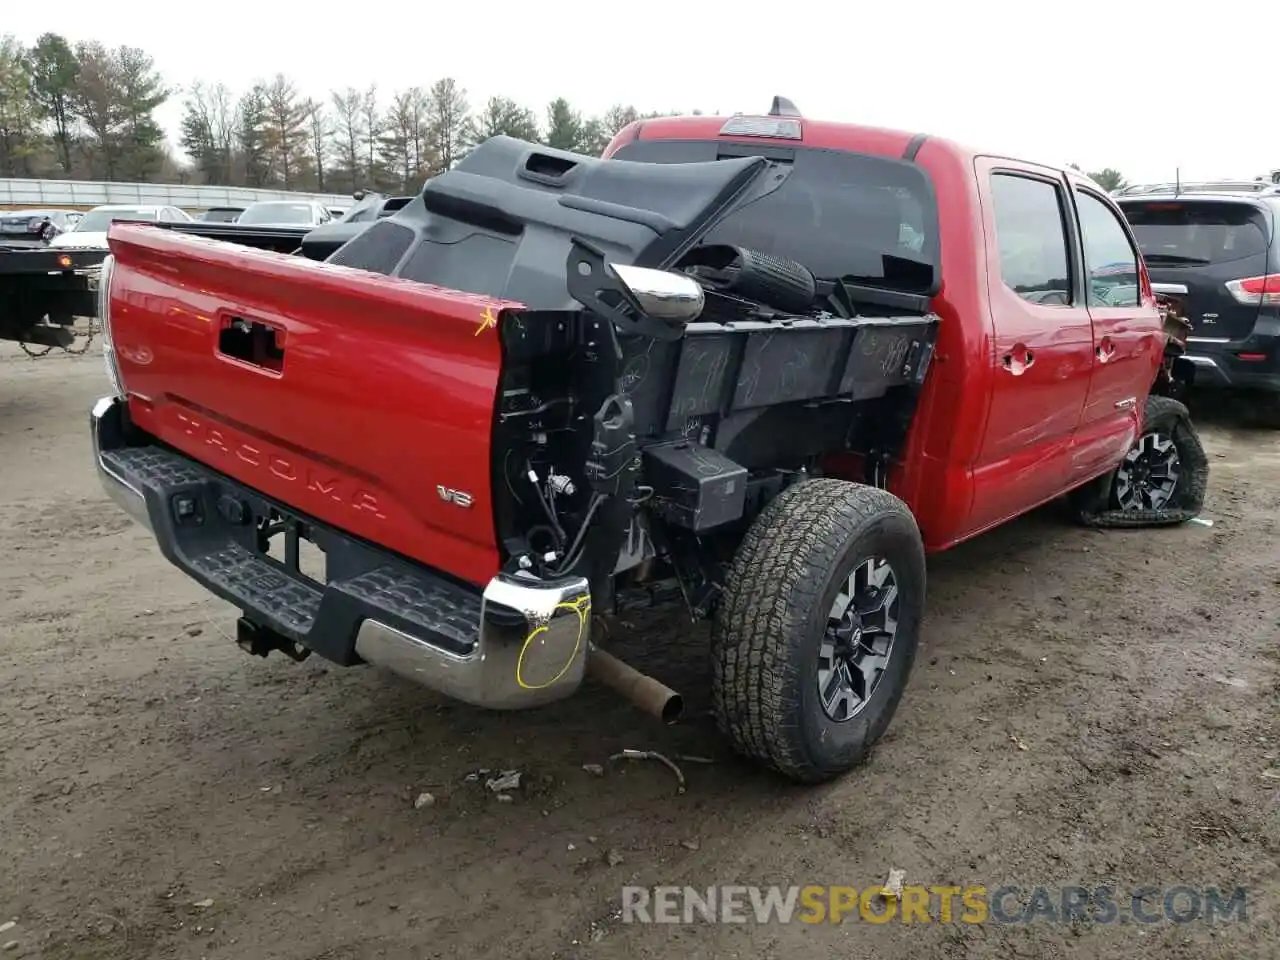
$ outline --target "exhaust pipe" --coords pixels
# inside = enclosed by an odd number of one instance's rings
[[[672,724],[678,719],[683,709],[682,696],[659,681],[635,669],[602,649],[592,646],[587,662],[587,674],[619,693],[642,711],[659,719],[666,724]]]

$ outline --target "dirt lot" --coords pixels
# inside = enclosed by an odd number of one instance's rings
[[[691,721],[662,729],[598,688],[535,714],[493,715],[454,705],[372,671],[246,658],[229,639],[233,615],[163,562],[145,534],[105,501],[88,462],[86,411],[105,386],[99,355],[33,361],[4,348],[0,353],[0,920],[3,957],[89,958],[664,958],[1262,957],[1280,955],[1280,722],[1280,436],[1204,426],[1213,469],[1207,526],[1106,534],[1075,529],[1050,508],[933,561],[925,645],[902,708],[871,762],[839,783],[813,791],[789,787],[728,757],[706,718],[704,638],[671,621],[634,621],[623,652],[686,693]],[[1248,920],[1223,924],[904,924],[624,926],[616,918],[622,884],[880,884],[892,865],[906,870],[907,883],[988,885],[1248,886]],[[687,793],[659,763],[607,764],[624,746],[713,756],[715,765],[685,763]],[[481,768],[523,770],[526,786],[506,805],[466,776]],[[413,807],[425,790],[435,805]],[[582,764],[606,764],[602,778]]]

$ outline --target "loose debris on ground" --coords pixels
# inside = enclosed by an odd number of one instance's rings
[[[146,534],[106,501],[88,465],[85,411],[106,388],[100,357],[51,356],[33,363],[14,350],[0,355],[0,624],[0,783],[0,927],[0,947],[41,960],[292,960],[490,956],[568,960],[669,960],[673,957],[872,957],[882,960],[975,960],[979,958],[1235,960],[1275,956],[1280,879],[1280,436],[1203,423],[1213,470],[1203,524],[1156,531],[1083,531],[1051,507],[932,560],[923,645],[900,712],[865,768],[818,790],[794,788],[730,757],[707,718],[705,637],[684,623],[637,614],[614,638],[621,656],[681,691],[692,719],[667,729],[595,686],[571,701],[524,714],[480,712],[371,671],[245,657],[228,638],[235,614],[168,566]],[[1125,926],[1100,924],[643,926],[620,922],[623,885],[785,882],[884,887],[889,864],[911,883],[1247,885],[1252,895],[1248,923]],[[485,785],[516,769],[521,783],[500,794]],[[627,751],[662,754],[667,763],[626,760]]]

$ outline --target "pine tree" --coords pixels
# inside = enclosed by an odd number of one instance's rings
[[[547,128],[543,141],[546,145],[563,150],[577,150],[583,135],[583,122],[580,114],[573,110],[566,98],[557,98],[550,103],[547,109]]]
[[[0,176],[30,176],[32,155],[37,145],[37,112],[33,99],[32,78],[27,67],[24,48],[13,37],[0,38]]]
[[[75,88],[79,65],[72,49],[63,36],[53,33],[42,34],[29,53],[33,95],[44,117],[51,122],[59,162],[64,176],[70,176],[73,170],[72,151],[72,135],[76,119]]]
[[[255,82],[251,89],[243,95],[239,103],[236,137],[244,173],[244,181],[247,185],[260,188],[268,185],[272,175],[270,152],[266,133],[269,121],[266,90],[262,82]]]

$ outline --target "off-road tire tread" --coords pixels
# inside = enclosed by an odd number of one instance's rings
[[[1207,492],[1209,475],[1209,460],[1186,406],[1178,400],[1162,395],[1149,395],[1144,410],[1142,433],[1146,434],[1148,426],[1159,420],[1172,421],[1172,436],[1177,447],[1184,472],[1177,498],[1177,506],[1158,510],[1128,510],[1114,509],[1109,507],[1114,473],[1110,473],[1073,492],[1071,499],[1076,519],[1085,526],[1100,528],[1135,528],[1181,524],[1201,514]]]
[[[794,683],[807,615],[818,601],[831,573],[831,566],[845,544],[889,514],[905,517],[915,532],[914,519],[903,502],[885,490],[840,480],[821,478],[796,483],[774,499],[751,526],[740,545],[730,569],[720,609],[712,628],[712,702],[717,723],[735,750],[795,781],[811,783],[828,779],[840,772],[819,766],[805,753],[798,728],[799,705],[785,700],[785,690]],[[889,721],[902,690],[897,690],[882,723],[863,750],[860,759]],[[921,571],[924,553],[916,530]],[[915,642],[908,645],[908,656],[914,658]]]

